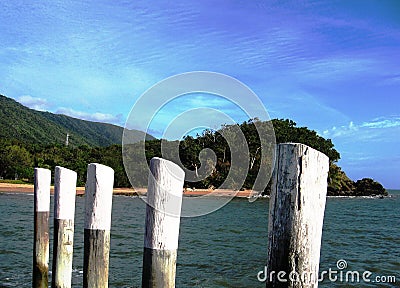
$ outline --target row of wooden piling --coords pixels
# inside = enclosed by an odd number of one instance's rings
[[[83,287],[108,287],[108,265],[110,241],[111,213],[114,172],[111,168],[97,163],[88,164],[87,179],[85,190],[85,214]],[[71,287],[74,229],[75,200],[77,173],[71,170],[57,166],[54,173],[54,231],[52,273],[51,287],[64,288]],[[49,239],[49,218],[51,170],[36,167],[35,172],[34,199],[34,217],[35,221],[34,230],[33,281],[33,287],[48,287]]]
[[[147,194],[148,200],[146,211],[146,222],[144,243],[142,287],[174,287],[181,207],[184,176],[183,170],[172,162],[159,158],[153,158],[150,163],[149,185]],[[114,171],[109,167],[97,163],[88,165],[85,193],[84,252],[83,275],[83,287],[99,288],[108,287],[109,258],[112,200]],[[58,288],[66,288],[71,287],[73,249],[76,184],[77,173],[62,167],[56,167],[54,175],[54,231],[52,276],[51,287]],[[36,167],[35,171],[34,200],[34,219],[33,288],[48,287],[49,239],[49,217],[51,170]]]
[[[276,163],[273,177],[269,211],[268,264],[266,283],[267,287],[317,287],[318,282],[312,283],[290,279],[283,283],[271,276],[282,271],[290,272],[318,274],[322,227],[326,196],[329,161],[325,155],[303,144],[288,143],[278,145]],[[172,162],[159,158],[153,158],[150,162],[150,169],[147,198],[143,258],[142,287],[175,287],[175,278],[183,184],[185,175],[183,170]],[[97,163],[88,165],[85,194],[84,255],[83,288],[108,287],[108,276],[112,199],[114,171],[109,167]],[[52,281],[51,287],[71,287],[76,181],[76,173],[63,167],[56,167],[54,175],[54,231]],[[35,168],[34,209],[34,244],[33,267],[33,288],[48,287],[49,239],[49,212],[51,171],[46,169]]]

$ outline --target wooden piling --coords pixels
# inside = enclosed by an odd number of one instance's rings
[[[114,172],[112,168],[96,163],[88,164],[87,177],[87,181],[85,189],[85,213],[84,246],[84,259],[83,282],[83,287],[98,288],[108,287],[109,252],[110,246],[111,213],[112,207],[112,199],[114,176]]]
[[[54,183],[54,235],[53,252],[52,275],[52,288],[67,288],[71,287],[73,253],[74,223],[76,189],[77,173],[71,170],[58,166],[55,168]]]
[[[167,288],[175,287],[176,262],[177,256],[178,241],[184,179],[185,175],[183,170],[175,164],[169,161],[159,158],[153,158],[150,162],[150,171],[148,183],[144,245],[142,280],[142,287],[146,288],[150,287]]]
[[[285,144],[279,144],[270,200],[269,221],[268,256],[266,283],[266,287],[289,287],[293,288],[302,287],[318,287],[318,274],[322,231],[327,189],[327,176],[329,168],[329,158],[322,153],[303,144],[291,143]]]
[[[33,288],[41,288],[48,287],[48,274],[49,252],[49,218],[51,171],[47,169],[39,168],[35,168],[34,173],[34,233],[33,256],[33,262],[32,285]]]

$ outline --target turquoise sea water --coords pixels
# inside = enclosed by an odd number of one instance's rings
[[[251,204],[245,199],[234,199],[229,204],[213,213],[198,218],[182,218],[181,223],[181,230],[179,243],[176,287],[266,287],[257,280],[257,273],[264,268],[267,256],[267,247],[268,199],[261,199]],[[383,199],[359,198],[328,198],[325,215],[321,255],[320,272],[325,270],[348,271],[371,271],[370,282],[352,283],[340,282],[340,278],[334,282],[329,281],[327,275],[319,287],[400,287],[400,191],[389,191],[393,197]],[[31,287],[33,220],[33,196],[22,194],[0,194],[0,287]],[[140,287],[143,243],[145,204],[141,199],[121,196],[114,196],[113,201],[109,287]],[[76,205],[73,275],[73,287],[82,287],[84,198],[78,197]],[[396,276],[396,283],[379,284],[374,282],[377,276]],[[341,270],[336,267],[338,260],[346,260],[347,268]]]

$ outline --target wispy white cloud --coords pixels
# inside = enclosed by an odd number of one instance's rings
[[[91,113],[80,111],[75,110],[70,108],[61,107],[55,112],[58,114],[62,114],[76,118],[77,118],[90,121],[101,122],[105,122],[120,125],[122,124],[123,116],[122,114],[115,115],[104,113],[94,112],[96,113]]]
[[[391,75],[387,77],[383,80],[381,82],[382,85],[400,85],[400,75],[394,74],[396,75]]]
[[[353,121],[350,121],[348,125],[343,125],[338,127],[334,126],[332,128],[324,130],[321,134],[322,134],[322,136],[329,138],[335,138],[351,134],[359,130],[359,127],[355,125]]]
[[[33,97],[29,95],[25,95],[18,97],[16,100],[25,106],[29,107],[29,108],[41,111],[46,111],[48,108],[49,110],[50,105],[47,99],[37,97]]]
[[[376,74],[378,70],[379,62],[376,60],[367,56],[343,55],[337,56],[324,57],[317,59],[308,59],[305,61],[299,61],[293,69],[293,73],[297,76],[299,81],[309,81],[312,79],[322,81],[334,82],[338,80],[348,80],[352,77],[360,77],[361,74],[364,77],[371,74]]]
[[[337,123],[345,123],[351,121],[349,117],[346,114],[325,102],[313,92],[309,92],[301,89],[281,86],[277,89],[270,89],[267,93],[268,97],[264,102],[272,118],[288,118],[293,120],[300,126],[307,126],[314,130],[321,131],[325,130],[329,122],[331,126]]]
[[[400,117],[396,116],[390,117],[381,117],[377,118],[357,124],[356,124],[351,120],[348,125],[344,125],[337,127],[335,126],[329,129],[324,130],[321,134],[325,137],[330,138],[347,138],[359,141],[362,140],[383,141],[387,141],[389,136],[389,141],[393,140],[393,136],[398,137],[397,133],[393,134],[392,129],[400,130]],[[384,135],[387,137],[382,137]]]
[[[368,122],[364,122],[359,126],[364,127],[378,129],[389,128],[396,127],[400,127],[400,117],[392,117],[390,118],[380,117]]]
[[[398,158],[397,148],[400,144],[400,117],[396,116],[390,117],[382,117],[358,123],[351,122],[347,125],[340,126],[325,130],[322,134],[324,137],[331,138],[335,144],[336,148],[341,154],[340,165],[352,179],[360,179],[364,177],[370,177],[375,178],[387,187],[398,187],[399,183],[396,177],[400,168]],[[388,173],[392,173],[390,177],[388,177]]]

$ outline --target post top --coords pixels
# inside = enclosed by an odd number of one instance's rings
[[[64,173],[77,174],[76,172],[70,169],[60,166],[56,166],[55,169],[55,171],[57,171],[64,174]]]
[[[307,145],[302,143],[293,142],[290,142],[286,143],[281,143],[277,145],[280,146],[289,146],[300,147],[304,150],[299,150],[305,152],[306,155],[307,153],[307,151],[310,150],[310,152],[313,151],[318,154],[322,157],[326,158],[327,159],[323,161],[329,161],[329,157],[325,154],[323,152],[319,151],[318,150]]]
[[[51,176],[51,172],[49,169],[41,168],[35,168],[34,172],[35,177],[34,182],[34,196],[35,200],[34,204],[35,208],[34,208],[36,212],[44,212],[49,211],[50,201],[50,194]]]
[[[50,173],[52,172],[48,169],[46,168],[44,168],[36,167],[33,169],[39,172]]]
[[[56,165],[55,168],[60,169],[71,170],[62,166]],[[73,171],[72,169],[71,171]]]
[[[97,169],[95,170],[100,170],[105,172],[109,171],[107,172],[112,172],[113,174],[114,170],[110,167],[99,163],[90,163],[89,165],[88,163],[88,168],[91,167],[93,167]]]
[[[111,219],[112,201],[114,177],[114,170],[110,167],[97,163],[89,163],[87,171],[87,180],[85,188],[85,229],[97,230],[95,229],[104,230],[110,230],[111,226]]]
[[[157,164],[161,166],[161,165],[167,168],[171,175],[175,177],[177,179],[184,179],[185,175],[185,173],[183,169],[175,163],[169,160],[167,160],[163,158],[157,157],[153,157],[150,161],[150,166],[157,165]]]
[[[75,171],[59,166],[55,166],[54,183],[54,219],[74,219],[76,190],[77,174]]]

